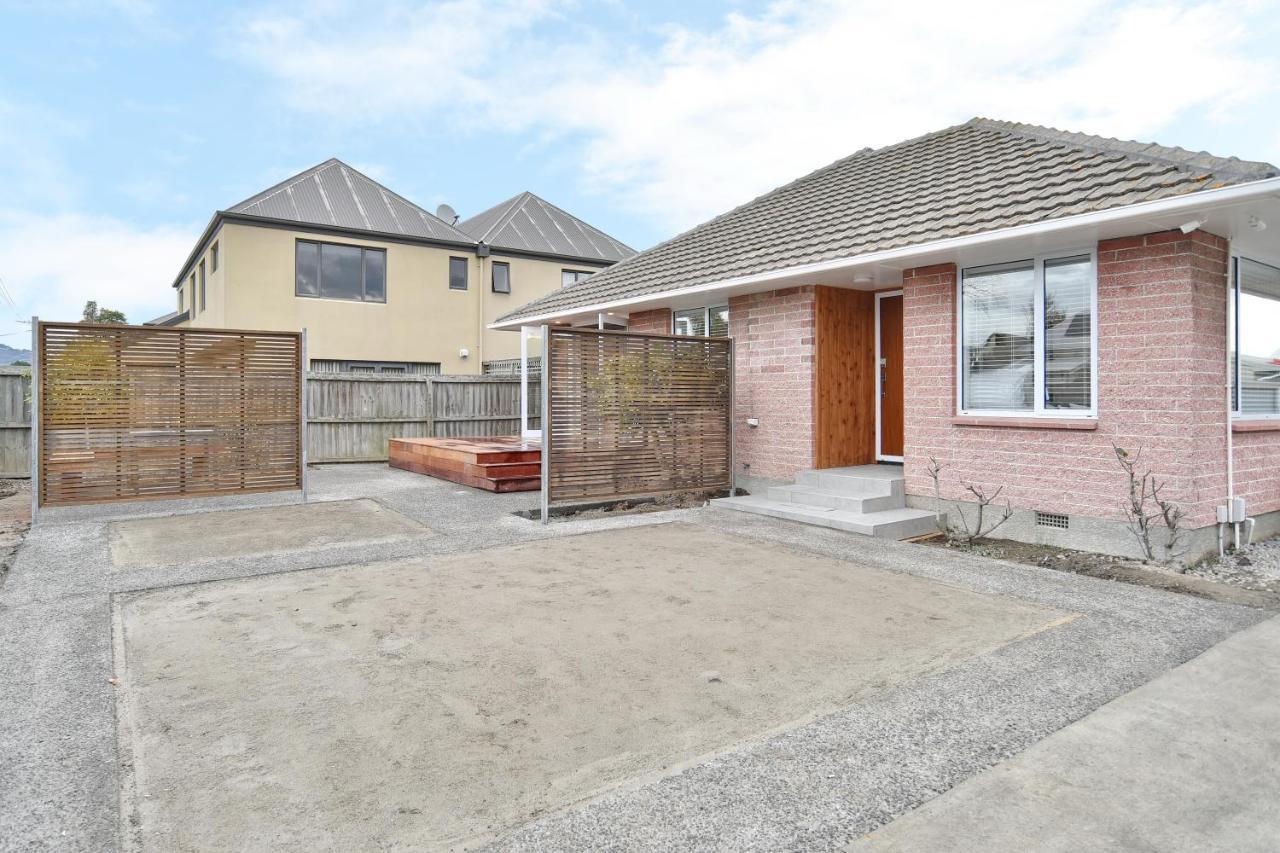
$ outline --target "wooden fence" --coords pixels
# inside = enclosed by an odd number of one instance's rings
[[[507,436],[520,434],[520,382],[519,378],[487,376],[437,376],[337,373],[308,373],[308,462],[362,462],[387,461],[387,439],[399,437],[432,437]],[[534,417],[540,410],[540,387],[531,381],[530,413],[532,429],[537,427]]]
[[[303,488],[301,423],[302,335],[290,333],[40,322],[37,333],[35,410],[38,414],[37,498],[41,507],[158,498],[201,496]]]
[[[732,486],[732,343],[729,339],[647,335],[551,327],[547,340],[548,415],[544,435],[544,499],[548,504],[688,492],[728,491]]]
[[[30,405],[29,400],[30,378],[30,368],[3,366],[0,370],[0,477],[11,478],[24,478],[30,476]]]

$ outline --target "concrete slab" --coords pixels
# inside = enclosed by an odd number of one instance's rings
[[[880,694],[905,681],[957,664],[1070,619],[1063,611],[965,590],[682,523],[577,536],[479,552],[210,583],[118,597],[117,661],[122,670],[121,742],[134,775],[126,790],[122,824],[128,843],[142,850],[422,849],[472,843],[625,782],[651,780],[695,760]]]
[[[941,853],[945,851],[1150,851],[1276,851],[1280,830],[1280,702],[1280,618],[1273,618],[1223,641],[1200,656],[1117,699],[998,766],[994,767],[847,847],[848,853]]]
[[[109,527],[112,561],[117,568],[133,568],[274,553],[358,542],[383,542],[432,534],[429,528],[368,498],[136,519],[113,522]]]

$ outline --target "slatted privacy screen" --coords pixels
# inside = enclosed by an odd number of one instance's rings
[[[547,342],[549,366],[543,377],[548,386],[549,413],[545,421],[546,500],[550,503],[578,502],[681,492],[727,490],[731,484],[732,343],[727,338],[697,338],[551,328]]]
[[[42,507],[157,498],[172,498],[301,488],[301,335],[294,333],[185,329],[41,322],[38,330],[39,500]]]

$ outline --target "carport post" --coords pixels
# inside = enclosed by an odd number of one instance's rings
[[[39,464],[40,460],[39,447],[40,438],[39,393],[39,372],[42,368],[39,349],[39,318],[33,315],[31,319],[31,333],[32,337],[31,350],[30,415],[30,447],[31,469],[30,473],[31,491],[31,514],[32,524],[36,522],[39,510],[39,493],[41,480]]]
[[[728,380],[729,384],[728,393],[729,446],[728,450],[729,470],[729,497],[736,497],[736,464],[735,455],[736,433],[735,392],[735,367],[734,363],[735,343],[733,339],[728,338]]]
[[[307,330],[304,326],[301,331],[299,345],[300,392],[299,405],[299,452],[302,501],[307,503],[308,495],[307,436],[308,406],[307,371],[308,364],[307,347]]]
[[[540,420],[541,442],[541,481],[540,500],[541,522],[545,525],[549,519],[549,476],[551,427],[550,416],[550,390],[552,374],[551,370],[549,328],[546,324],[541,329],[541,407]]]

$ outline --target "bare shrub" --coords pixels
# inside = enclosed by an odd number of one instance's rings
[[[1003,491],[1003,485],[988,494],[985,487],[961,481],[961,486],[972,495],[976,504],[976,521],[971,527],[959,502],[953,504],[956,510],[955,514],[959,521],[959,526],[951,522],[949,514],[942,512],[943,500],[941,496],[940,476],[944,467],[936,458],[931,456],[928,472],[934,483],[935,505],[935,521],[940,531],[952,541],[971,547],[978,539],[988,536],[1013,516],[1011,504],[1006,500],[997,517],[988,511]]]
[[[1127,526],[1137,541],[1144,556],[1148,561],[1166,563],[1176,561],[1186,550],[1181,547],[1185,531],[1182,525],[1185,514],[1177,505],[1163,497],[1161,493],[1167,484],[1158,480],[1152,470],[1141,470],[1141,447],[1133,454],[1118,446],[1112,445],[1116,457],[1126,476],[1128,492],[1124,510]]]

